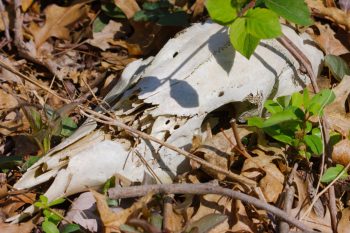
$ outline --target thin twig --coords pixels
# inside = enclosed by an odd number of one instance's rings
[[[241,175],[239,175],[223,169],[204,160],[188,152],[170,144],[154,137],[138,130],[131,127],[119,121],[101,114],[89,109],[83,107],[80,112],[84,115],[95,120],[96,121],[102,123],[116,126],[120,128],[138,136],[146,140],[152,141],[157,143],[174,151],[198,163],[202,166],[224,175],[234,180],[251,187],[255,187],[257,185],[254,181],[247,178]]]
[[[195,194],[199,195],[212,194],[216,194],[230,197],[234,199],[238,199],[246,203],[254,205],[255,207],[263,209],[277,216],[287,222],[293,225],[306,232],[315,232],[301,222],[287,214],[287,213],[276,207],[266,203],[256,198],[243,193],[226,188],[221,187],[210,183],[203,183],[199,184],[171,184],[149,185],[135,186],[131,187],[115,188],[109,189],[108,193],[110,198],[115,199],[137,197],[144,196],[151,192],[161,194]]]
[[[51,89],[47,87],[35,80],[31,78],[30,78],[18,71],[13,68],[12,67],[1,60],[0,61],[0,66],[16,75],[21,78],[39,87],[49,93],[53,95],[59,99],[66,103],[70,103],[71,101],[60,96],[54,91]]]
[[[241,141],[241,139],[239,135],[238,130],[237,124],[235,119],[233,119],[230,121],[232,132],[233,130],[233,134],[235,138],[237,145],[240,150],[246,158],[251,158],[251,155],[247,152],[245,147],[243,145]]]
[[[183,155],[189,159],[193,160],[197,162],[203,166],[213,170],[219,173],[223,174],[232,179],[242,183],[251,187],[255,187],[257,183],[241,175],[235,174],[229,171],[223,170],[223,169],[208,162],[190,153],[172,145],[156,138],[140,131],[129,126],[123,123],[122,122],[106,116],[102,114],[89,109],[83,106],[78,105],[81,109],[82,114],[99,122],[107,124],[114,125],[123,129],[129,132],[137,135],[147,140],[153,141],[170,149],[178,153]],[[70,103],[71,101],[60,96],[54,91],[34,80],[19,72],[6,64],[0,60],[0,66],[6,69],[20,77],[36,85],[46,91],[55,96],[66,103]],[[88,112],[89,114],[85,113]]]
[[[298,167],[298,163],[295,163],[293,168],[291,172],[288,180],[286,184],[285,190],[284,207],[284,211],[288,214],[290,214],[292,206],[294,201],[295,189],[293,185],[294,176],[296,172]],[[290,229],[289,224],[283,221],[281,221],[279,227],[280,233],[286,233],[290,232]]]

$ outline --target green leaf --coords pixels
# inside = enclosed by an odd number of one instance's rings
[[[264,122],[262,118],[260,117],[252,117],[248,118],[248,126],[254,126],[260,128],[262,128],[263,122]]]
[[[35,133],[39,131],[42,127],[43,125],[40,113],[33,108],[31,106],[30,110],[30,114],[29,118],[31,119],[28,119],[30,123],[31,127],[33,131],[33,133]]]
[[[308,133],[312,130],[312,123],[308,121],[306,121],[305,126],[305,131],[306,135]]]
[[[312,131],[312,135],[314,135],[318,137],[321,137],[321,132],[320,128],[313,128]]]
[[[47,204],[48,203],[48,199],[45,195],[41,195],[40,194],[39,199],[43,204]]]
[[[29,156],[28,160],[23,164],[22,169],[23,170],[27,170],[29,168],[38,161],[41,157],[39,156]]]
[[[238,9],[232,4],[232,0],[207,0],[205,5],[212,20],[218,23],[223,25],[228,24],[234,20],[237,16]]]
[[[64,226],[61,232],[62,233],[70,233],[75,232],[79,230],[80,230],[80,226],[76,224],[68,224]]]
[[[321,155],[323,151],[323,146],[322,139],[319,137],[315,135],[305,135],[304,138],[304,140],[308,148],[316,155]]]
[[[325,89],[314,95],[309,103],[308,107],[305,109],[308,111],[313,115],[317,115],[321,116],[323,114],[323,110],[325,106],[331,103],[335,100],[335,95],[332,90],[327,89]]]
[[[282,112],[283,110],[282,106],[277,102],[272,100],[266,100],[264,104],[264,107],[272,114],[279,113],[277,112]]]
[[[56,225],[53,223],[49,221],[44,221],[42,224],[42,228],[45,233],[60,233]]]
[[[230,27],[229,32],[230,40],[234,48],[244,56],[249,59],[250,57],[254,52],[260,41],[260,39],[255,37],[252,35],[248,33],[246,26],[246,19],[244,18],[237,18]]]
[[[276,101],[284,108],[288,108],[286,107],[290,106],[291,96],[289,95],[285,96],[281,96],[276,99]]]
[[[299,108],[302,108],[303,104],[303,95],[300,93],[296,92],[292,94],[291,101],[291,105]]]
[[[36,202],[33,204],[36,208],[37,207],[41,209],[43,209],[47,207],[46,205],[41,202]]]
[[[336,132],[332,131],[330,134],[329,145],[332,147],[340,141],[342,140],[342,135]]]
[[[262,124],[263,128],[269,127],[275,125],[285,122],[293,120],[301,120],[302,118],[303,113],[300,109],[296,108],[290,108],[272,115]]]
[[[107,180],[104,185],[102,191],[104,194],[107,194],[108,189],[113,188],[111,187],[115,187],[116,183],[115,182],[115,176],[113,176]]]
[[[247,32],[257,38],[262,39],[270,39],[275,38],[281,35],[282,34],[281,27],[277,14],[270,10],[262,8],[256,8],[254,9],[250,9],[247,13],[244,18],[246,18],[246,22]]]
[[[310,97],[309,92],[307,88],[305,88],[303,92],[303,99],[304,109],[307,109],[309,105],[310,101]]]
[[[119,204],[118,200],[107,198],[106,201],[109,207],[118,207],[119,205]]]
[[[348,174],[347,173],[344,169],[344,166],[339,164],[338,163],[335,167],[331,167],[327,169],[321,178],[321,182],[325,183],[329,183],[333,181],[342,171],[343,173],[340,178],[340,179],[344,179],[347,178]]]
[[[209,214],[205,216],[194,222],[188,226],[185,232],[190,232],[203,233],[208,232],[213,229],[213,228],[227,219],[227,216],[222,214]]]
[[[304,0],[265,0],[265,3],[267,7],[286,19],[294,23],[305,26],[309,26],[309,25],[313,24],[313,21],[310,16],[311,16],[310,12]]]
[[[64,137],[67,137],[73,134],[73,132],[77,129],[77,125],[73,120],[72,118],[68,117],[64,117],[62,120],[62,126],[61,130],[60,135]]]
[[[61,204],[61,203],[65,202],[65,198],[59,198],[53,201],[48,204],[49,207]]]
[[[50,210],[49,209],[45,209],[44,208],[43,213],[47,220],[55,224],[58,224],[62,219],[61,217]]]
[[[346,61],[340,57],[339,56],[331,55],[326,55],[325,58],[325,64],[330,70],[334,77],[339,81],[346,75],[350,75],[350,69]]]
[[[300,150],[298,151],[299,155],[300,155],[308,159],[308,161],[311,157],[311,153],[307,151]]]
[[[93,25],[93,31],[94,33],[101,32],[106,25],[108,24],[109,20],[107,19],[108,20],[104,19],[107,18],[100,15],[94,20]]]
[[[280,125],[275,125],[265,128],[263,128],[264,132],[276,140],[287,144],[292,145],[294,144],[296,140],[295,139],[294,131],[292,131]]]
[[[293,138],[287,135],[281,134],[277,135],[269,135],[272,137],[276,140],[287,144],[292,145],[294,140]]]

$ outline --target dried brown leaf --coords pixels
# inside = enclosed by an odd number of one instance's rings
[[[115,4],[122,10],[127,17],[129,19],[133,17],[136,12],[140,10],[140,8],[135,0],[114,0]]]
[[[35,200],[36,194],[32,193],[23,193],[25,194],[12,195],[6,200],[2,203],[1,204],[2,208],[1,208],[3,213],[8,217],[15,216],[13,215],[17,214],[17,210],[26,204],[33,204]]]
[[[130,207],[126,209],[125,209],[118,213],[114,213],[114,212],[110,210],[107,204],[105,196],[95,191],[91,190],[96,200],[98,210],[103,224],[105,228],[105,232],[108,233],[113,232],[117,232],[121,231],[119,229],[120,225],[125,224],[129,217],[136,211],[142,208],[152,199],[153,193],[150,193],[144,197],[141,198]]]
[[[14,96],[5,92],[3,89],[0,89],[0,100],[1,98],[0,105],[0,110],[8,109],[16,107],[18,104],[18,102]]]
[[[295,176],[294,177],[294,181],[296,185],[297,189],[297,193],[296,204],[295,208],[292,209],[290,215],[292,217],[303,216],[303,215],[310,205],[309,195],[307,182],[303,180],[297,175]],[[325,216],[320,217],[313,211],[309,212],[311,213],[305,217],[302,221],[305,225],[309,226],[310,229],[316,229],[321,232],[330,233],[332,232],[330,215],[328,207],[326,205],[326,212]]]
[[[346,208],[342,210],[342,214],[341,219],[340,219],[338,224],[337,229],[339,233],[350,233],[350,226],[349,228],[350,220],[350,208]]]
[[[231,211],[231,201],[229,198],[214,194],[206,194],[208,195],[203,195],[200,200],[200,205],[198,209],[193,216],[189,216],[190,218],[190,222],[194,222],[199,220],[203,217],[213,213],[224,213],[228,214],[230,216],[229,212]],[[223,232],[223,231],[228,229],[229,228],[228,219],[217,226],[211,231],[215,233],[214,229],[217,232]]]
[[[34,0],[22,0],[21,3],[21,7],[23,12],[26,12],[32,4]]]
[[[344,76],[341,82],[333,90],[336,96],[336,98],[334,102],[326,107],[325,111],[327,114],[327,118],[328,122],[332,129],[337,131],[341,133],[345,136],[349,134],[350,128],[350,114],[345,112],[345,103],[347,98],[350,93],[350,76]]]
[[[202,14],[204,10],[205,6],[205,0],[195,0],[197,1],[193,4],[192,9],[193,7],[193,17],[195,18]]]
[[[111,20],[110,20],[106,26],[105,26],[101,32],[97,32],[93,33],[93,39],[90,39],[89,42],[92,45],[99,48],[104,51],[112,46],[108,43],[111,41],[113,41],[114,36],[120,29],[122,25],[122,23]]]
[[[68,220],[78,224],[84,228],[92,232],[98,232],[98,225],[96,209],[96,201],[92,193],[90,192],[84,192],[86,193],[82,193],[79,197],[74,200],[69,211],[67,213],[64,220]]]
[[[50,5],[46,8],[45,8],[44,12],[46,16],[45,24],[41,27],[34,23],[31,23],[29,30],[33,36],[35,41],[36,47],[40,47],[45,41],[51,37],[54,37],[68,40],[69,38],[70,30],[66,27],[74,23],[81,18],[87,14],[87,9],[86,2],[82,2],[75,4],[68,7],[62,7],[54,4]]]
[[[256,226],[254,224],[252,220],[248,218],[248,215],[244,205],[243,205],[242,201],[238,200],[233,200],[233,204],[232,207],[234,208],[232,212],[233,212],[233,223],[232,232],[257,232]]]
[[[0,32],[5,30],[5,24],[3,20],[4,19],[8,21],[6,22],[10,21],[8,19],[8,12],[6,11],[2,12],[0,12]]]
[[[8,194],[7,182],[6,175],[5,173],[0,173],[0,198],[6,197]]]
[[[336,144],[333,149],[332,156],[333,163],[334,162],[340,164],[344,165],[342,166],[347,166],[350,161],[350,140],[346,139],[344,139]]]
[[[1,233],[29,233],[33,230],[36,225],[31,221],[29,221],[24,223],[18,224],[12,224],[0,222],[0,225]]]
[[[247,159],[244,163],[242,170],[242,175],[248,177],[252,177],[252,178],[257,176],[262,175],[262,170],[265,175],[259,182],[259,185],[264,195],[267,202],[276,202],[283,189],[284,177],[282,173],[273,162],[273,160],[281,158],[277,156],[271,156],[267,155],[262,151],[256,150],[253,152],[258,154],[258,156]]]
[[[334,7],[327,7],[324,5],[322,0],[307,0],[305,1],[311,10],[313,14],[327,18],[340,25],[346,26],[345,27],[349,30],[350,28],[350,19],[349,21],[350,14],[347,13],[338,8]]]
[[[215,135],[212,137],[208,138],[202,143],[194,153],[196,155],[203,158],[210,163],[223,168],[228,169],[231,164],[234,160],[234,156],[233,149],[237,144],[232,130],[228,129]],[[206,172],[215,178],[222,180],[225,176],[212,171],[209,169],[203,168]],[[238,131],[240,138],[241,138],[251,133],[252,132],[244,128],[239,128]]]
[[[326,54],[330,54],[338,56],[344,54],[349,53],[349,50],[335,37],[335,33],[328,24],[324,25],[318,22],[315,22],[314,26],[317,27],[317,28],[319,32],[316,32],[312,27],[307,29],[307,31],[312,38],[318,45]]]

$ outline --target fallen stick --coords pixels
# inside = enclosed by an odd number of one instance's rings
[[[110,198],[114,199],[127,198],[137,197],[144,196],[151,192],[157,194],[195,194],[199,195],[212,194],[216,194],[230,197],[236,199],[238,199],[246,203],[251,204],[257,207],[265,210],[273,214],[282,219],[286,222],[297,227],[305,232],[310,232],[314,233],[317,231],[314,231],[305,225],[300,221],[296,219],[280,209],[265,202],[256,198],[243,193],[226,188],[223,188],[218,185],[213,184],[209,183],[204,183],[200,184],[168,184],[146,185],[127,187],[118,187],[109,189],[108,193]]]

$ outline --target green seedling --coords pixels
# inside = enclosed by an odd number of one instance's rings
[[[61,214],[51,208],[53,206],[61,204],[66,201],[65,200],[64,198],[59,198],[51,202],[49,202],[47,197],[41,194],[38,201],[34,203],[34,206],[40,209],[42,212],[44,216],[44,220],[41,225],[42,229],[45,233],[60,233],[59,229],[58,230],[58,225],[64,218]],[[79,225],[73,224],[68,224],[62,229],[61,233],[66,233],[75,232],[79,230],[81,230],[80,229]]]
[[[310,16],[310,12],[304,0],[206,0],[206,7],[212,20],[222,25],[225,25],[229,27],[229,35],[231,43],[236,50],[249,59],[254,52],[261,39],[269,39],[276,38],[282,35],[281,25],[279,21],[279,16],[280,16],[293,23],[304,26],[308,26],[314,23]]]
[[[324,108],[335,99],[334,93],[330,90],[324,90],[315,95],[311,98],[307,90],[305,90],[303,94],[299,93],[295,93],[291,96],[280,97],[275,100],[267,100],[264,105],[265,109],[272,115],[266,119],[255,117],[248,119],[248,125],[260,128],[267,134],[277,141],[287,144],[297,149],[300,155],[308,159],[312,156],[320,156],[323,152],[323,144],[320,131],[319,126],[314,124],[310,121],[311,117],[318,117],[323,115]]]
[[[77,127],[76,123],[67,115],[69,111],[77,105],[73,104],[69,104],[57,110],[54,110],[48,106],[43,107],[44,117],[33,107],[24,106],[23,109],[25,115],[29,122],[31,129],[31,137],[37,144],[41,150],[43,154],[47,153],[51,146],[51,140],[53,136],[62,137],[67,137],[71,135]]]
[[[319,117],[323,115],[324,108],[335,99],[334,93],[330,90],[324,90],[310,98],[308,91],[305,89],[303,94],[299,93],[295,93],[291,96],[280,97],[275,100],[267,100],[264,105],[266,109],[271,115],[267,120],[260,117],[253,117],[248,120],[248,125],[260,128],[267,134],[279,142],[290,145],[296,149],[300,155],[308,159],[309,159],[313,156],[319,157],[324,151],[321,131],[318,125],[313,124],[310,120],[311,117]],[[340,176],[340,180],[346,178],[348,175],[343,165],[338,164],[334,167],[331,167],[327,169],[321,178],[321,182],[326,183],[333,181],[336,177]],[[341,136],[337,133],[331,131],[330,138],[330,146],[334,145],[341,140]]]

